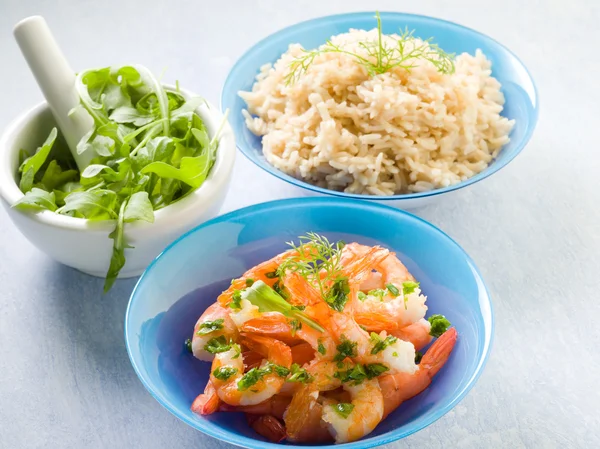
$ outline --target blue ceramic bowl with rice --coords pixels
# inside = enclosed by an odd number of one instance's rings
[[[373,432],[361,440],[338,446],[355,449],[374,447],[403,438],[431,424],[452,409],[468,392],[479,378],[490,351],[494,325],[490,298],[482,278],[473,261],[451,238],[432,225],[415,216],[396,209],[367,202],[332,198],[301,198],[260,204],[232,212],[202,224],[173,243],[149,266],[139,280],[130,298],[125,320],[125,340],[131,363],[144,386],[161,405],[188,425],[208,435],[235,445],[256,449],[287,447],[307,447],[267,442],[248,426],[242,413],[218,413],[200,417],[190,411],[191,402],[205,388],[211,365],[196,359],[184,349],[183,341],[190,337],[197,319],[229,284],[231,279],[239,276],[249,268],[285,250],[287,242],[309,231],[320,233],[334,240],[384,246],[394,251],[420,283],[422,290],[428,297],[429,314],[440,313],[448,317],[458,332],[458,341],[448,361],[425,391],[403,404],[378,425]]]
[[[439,200],[487,178],[507,165],[521,152],[531,137],[538,119],[538,96],[534,82],[529,72],[516,55],[495,40],[476,31],[454,23],[434,18],[409,14],[389,12],[381,13],[382,31],[386,34],[397,33],[399,29],[414,30],[415,37],[432,38],[446,52],[460,54],[464,52],[474,55],[477,49],[481,49],[492,64],[492,74],[502,85],[501,90],[505,97],[503,116],[516,121],[510,135],[510,142],[504,146],[496,158],[482,171],[459,183],[429,191],[383,196],[347,193],[316,186],[291,176],[276,168],[267,161],[262,150],[261,138],[255,135],[247,128],[242,111],[248,107],[237,92],[251,90],[261,66],[278,60],[291,43],[298,43],[307,49],[317,48],[332,36],[347,32],[352,28],[370,30],[376,26],[373,12],[361,12],[324,17],[293,25],[269,36],[251,47],[237,62],[231,70],[224,85],[221,97],[221,108],[230,110],[229,120],[235,132],[237,146],[248,159],[271,175],[298,187],[299,193],[311,195],[328,195],[346,198],[369,200],[401,208],[418,207],[432,201]]]

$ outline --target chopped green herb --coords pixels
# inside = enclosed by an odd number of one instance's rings
[[[404,281],[402,285],[402,291],[404,296],[411,294],[418,288],[419,288],[420,284],[419,282],[409,281]]]
[[[346,383],[352,383],[352,385],[358,385],[364,381],[368,377],[364,367],[360,364],[357,364],[352,367],[346,370],[336,372],[333,377],[340,379],[341,382]]]
[[[271,271],[273,272],[269,272],[265,273],[265,277],[269,279],[272,279],[280,277],[277,271]]]
[[[254,385],[258,382],[265,376],[271,373],[271,369],[267,368],[265,369],[257,368],[253,368],[246,373],[242,377],[237,383],[237,387],[239,391],[244,391],[248,389]]]
[[[262,281],[256,281],[252,286],[247,288],[242,294],[242,297],[254,305],[258,307],[261,313],[268,312],[278,312],[292,319],[296,319],[318,331],[324,332],[324,328],[317,322],[312,319],[302,311],[297,310],[275,291]]]
[[[301,368],[299,364],[294,363],[291,367],[291,376],[287,380],[288,382],[292,382],[307,383],[312,382],[313,378],[306,370],[307,369]]]
[[[223,366],[218,368],[213,371],[213,376],[218,379],[224,381],[228,380],[231,376],[235,375],[238,371],[237,369],[232,367]]]
[[[386,294],[386,290],[382,289],[373,289],[368,292],[368,295],[373,296],[378,298],[382,301]]]
[[[247,287],[249,287],[253,285],[254,281],[254,280],[249,278],[245,280],[245,283]]]
[[[289,322],[291,330],[291,335],[294,336],[295,336],[296,332],[302,328],[302,324],[299,320],[295,319],[294,319]]]
[[[218,320],[203,322],[196,333],[198,335],[206,335],[215,331],[219,330],[223,328],[224,319],[216,319]]]
[[[231,350],[232,348],[235,352],[235,355],[231,357],[233,358],[231,359],[236,359],[240,357],[241,353],[241,348],[239,344],[233,343],[231,345]]]
[[[400,292],[398,288],[394,285],[390,283],[386,284],[386,287],[392,296],[396,297],[400,295]]]
[[[389,371],[388,367],[382,364],[378,363],[373,363],[375,364],[366,364],[364,367],[367,378],[370,379],[377,377],[384,373],[384,372]]]
[[[189,338],[185,340],[184,345],[185,349],[190,353],[192,353],[192,342]]]
[[[334,357],[334,361],[341,361],[348,357],[355,357],[356,353],[357,343],[349,340],[342,336],[342,340],[340,344],[336,348],[338,352]]]
[[[232,300],[229,304],[229,307],[233,309],[241,309],[241,302],[242,298],[240,290],[234,290],[234,291],[232,295]]]
[[[226,337],[222,335],[218,337],[213,338],[207,342],[207,343],[204,347],[205,350],[213,354],[224,352],[231,349],[231,344],[227,341]]]
[[[285,288],[280,281],[280,279],[273,284],[273,290],[281,296],[282,298],[287,299],[289,295],[288,294],[285,289]]]
[[[440,337],[451,325],[450,321],[445,318],[445,316],[438,314],[436,314],[429,317],[428,320],[431,325],[430,331],[429,333],[434,337]]]
[[[420,363],[421,359],[422,359],[423,355],[420,351],[416,351],[415,356],[415,364],[416,364]]]
[[[394,351],[392,354],[393,357],[398,357],[398,352]]]
[[[367,299],[367,295],[364,292],[360,291],[359,291],[357,296],[360,301],[365,301]]]
[[[307,308],[306,307],[305,305],[296,305],[292,306],[292,309],[295,310],[303,311]]]
[[[322,355],[325,355],[326,353],[326,349],[324,345],[323,345],[321,341],[319,341],[318,344],[318,349],[317,347],[318,352]]]
[[[291,370],[283,366],[277,364],[271,363],[267,364],[267,368],[272,370],[273,371],[280,377],[285,377],[289,375],[291,371]]]
[[[350,291],[348,280],[344,278],[336,280],[333,285],[325,297],[325,300],[330,307],[338,312],[342,312],[348,300],[348,295]]]
[[[373,344],[373,347],[370,354],[376,354],[382,351],[390,345],[395,343],[397,340],[397,338],[391,335],[390,335],[383,339],[376,333],[372,332],[370,336],[370,339]]]
[[[353,410],[355,406],[353,404],[349,403],[339,403],[335,405],[334,404],[333,408],[336,413],[345,419],[347,419]]]

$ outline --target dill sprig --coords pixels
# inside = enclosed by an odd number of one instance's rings
[[[416,66],[418,60],[426,60],[433,64],[439,72],[446,74],[454,73],[454,54],[445,53],[437,44],[432,42],[432,38],[426,39],[420,44],[416,44],[414,32],[407,29],[401,30],[395,46],[383,41],[381,19],[379,13],[376,13],[378,36],[377,41],[368,41],[357,44],[366,51],[367,57],[348,51],[329,40],[320,48],[312,50],[303,50],[304,54],[290,63],[288,72],[284,79],[286,85],[290,85],[299,80],[313,63],[317,56],[327,53],[339,53],[348,55],[355,59],[357,63],[363,66],[371,77],[388,72],[397,67],[402,68],[409,71]]]
[[[334,243],[330,242],[326,237],[309,231],[305,236],[299,236],[300,244],[296,245],[293,241],[287,243],[291,248],[295,250],[296,255],[286,259],[279,267],[277,271],[279,276],[283,276],[287,273],[297,273],[317,287],[322,297],[326,298],[332,286],[346,279],[342,274],[341,254],[344,243],[341,241]]]

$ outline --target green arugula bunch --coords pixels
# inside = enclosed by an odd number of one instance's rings
[[[88,70],[78,74],[77,85],[81,105],[94,118],[94,128],[82,138],[77,147],[78,153],[93,152],[91,164],[81,173],[77,170],[73,158],[54,129],[41,147],[31,156],[21,151],[20,188],[25,196],[13,206],[21,210],[37,211],[48,210],[60,214],[92,220],[115,220],[115,230],[109,235],[113,242],[113,251],[104,286],[105,293],[110,289],[125,263],[125,248],[131,248],[124,236],[124,224],[140,220],[154,222],[154,211],[169,205],[186,196],[203,184],[215,162],[219,135],[225,120],[213,138],[209,138],[205,125],[195,111],[205,101],[200,98],[185,98],[178,89],[171,91],[165,89],[149,70],[141,66],[123,66]]]

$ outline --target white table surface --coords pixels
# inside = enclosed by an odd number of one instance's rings
[[[491,358],[477,385],[455,409],[423,431],[387,447],[391,448],[492,447],[521,448],[600,448],[600,360],[598,356],[600,303],[600,200],[598,185],[600,177],[600,90],[599,85],[600,3],[594,0],[483,2],[479,0],[430,1],[426,2],[374,1],[178,0],[173,2],[113,0],[91,1],[0,0],[0,127],[4,127],[16,114],[42,98],[12,37],[12,26],[24,16],[44,14],[75,70],[95,66],[139,62],[159,73],[166,67],[165,81],[175,81],[218,104],[221,86],[231,65],[252,43],[281,28],[320,15],[368,9],[407,11],[445,18],[484,32],[513,49],[529,67],[539,87],[542,111],[535,135],[523,153],[503,171],[462,194],[418,213],[453,236],[476,261],[493,295],[497,326]],[[118,282],[109,295],[101,296],[102,281],[57,264],[29,244],[0,211],[0,448],[231,448],[184,425],[166,411],[144,390],[130,365],[123,340],[123,317],[134,279]],[[224,211],[293,194],[288,185],[264,174],[240,155]]]

